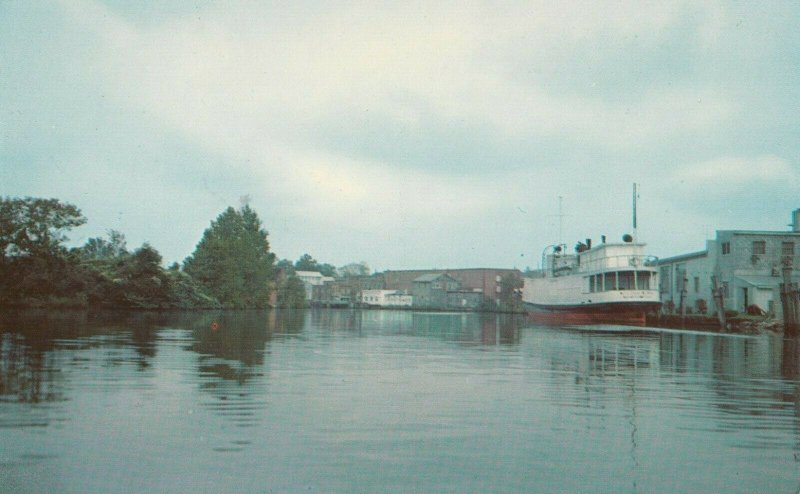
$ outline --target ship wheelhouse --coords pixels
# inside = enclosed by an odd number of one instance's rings
[[[578,252],[577,267],[579,272],[584,275],[584,293],[594,293],[612,291],[641,290],[647,291],[656,290],[657,285],[657,276],[656,259],[644,254],[645,243],[638,243],[627,242],[619,244],[604,244]]]
[[[594,274],[585,277],[587,283],[586,288],[586,292],[592,293],[608,291],[627,290],[653,290],[657,285],[655,278],[657,275],[655,271],[647,270],[627,270],[623,271],[611,271]]]

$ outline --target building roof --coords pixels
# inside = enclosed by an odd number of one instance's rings
[[[423,283],[432,282],[444,278],[455,282],[459,282],[459,280],[452,276],[446,273],[434,273],[432,274],[428,274],[420,276],[413,280],[415,284],[416,283]]]
[[[322,277],[322,275],[320,272],[310,271],[297,271],[296,270],[295,275],[299,277],[301,276],[310,277]]]
[[[429,274],[423,275],[418,277],[413,280],[415,282],[430,282],[434,281],[444,275],[444,273],[432,273],[434,274]]]
[[[770,289],[776,286],[782,282],[781,278],[771,276],[759,275],[736,275],[735,278],[750,285],[755,287],[760,288]]]
[[[701,251],[679,255],[667,258],[659,259],[657,263],[658,265],[671,264],[671,263],[684,261],[692,259],[704,257],[708,255],[708,251],[706,250]]]
[[[726,233],[734,235],[752,235],[775,236],[800,236],[800,232],[792,231],[791,230],[785,231],[772,231],[750,230],[718,230],[717,233],[718,237],[720,233]]]
[[[434,271],[438,273],[442,273],[445,271],[450,272],[473,271],[515,271],[519,272],[519,269],[515,268],[456,268],[438,269],[440,270],[432,269],[417,269],[401,270],[387,270],[383,273],[404,273],[425,272],[429,272]]]

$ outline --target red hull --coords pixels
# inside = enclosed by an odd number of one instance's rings
[[[617,324],[637,326],[645,326],[647,311],[656,308],[648,305],[639,305],[622,304],[602,306],[560,308],[554,309],[529,305],[526,308],[530,320],[545,324]]]

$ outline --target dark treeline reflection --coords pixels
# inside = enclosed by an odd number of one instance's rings
[[[71,370],[84,370],[94,366],[120,368],[134,363],[134,369],[144,371],[150,368],[164,340],[159,336],[170,330],[189,331],[189,339],[181,338],[182,347],[198,355],[199,375],[214,375],[220,379],[243,382],[259,372],[251,369],[263,365],[265,349],[270,339],[300,333],[304,324],[304,311],[228,311],[194,312],[58,311],[27,310],[0,312],[0,401],[7,402],[29,403],[52,402],[67,399],[66,389]]]
[[[707,407],[720,413],[722,427],[733,429],[738,425],[728,417],[773,413],[793,416],[792,428],[800,421],[800,342],[778,337],[741,338],[687,333],[615,333],[536,327],[510,315],[367,310],[299,310],[295,311],[116,312],[30,311],[0,313],[0,407],[15,403],[34,408],[70,399],[82,386],[147,386],[157,367],[168,365],[193,373],[185,382],[196,386],[209,401],[206,405],[245,426],[263,401],[259,398],[269,380],[269,356],[278,341],[296,339],[301,333],[306,338],[392,338],[399,336],[452,344],[455,357],[460,347],[506,346],[509,350],[521,352],[552,370],[553,386],[578,392],[618,381],[634,396],[643,378],[658,380],[661,384],[678,382],[709,389],[715,398]],[[325,339],[316,342],[324,352]],[[39,417],[36,424],[46,423],[48,419]]]
[[[254,376],[261,375],[259,368],[263,366],[268,344],[273,338],[280,338],[298,334],[302,331],[305,321],[305,310],[281,310],[279,311],[217,311],[186,314],[172,321],[176,328],[189,329],[192,333],[192,342],[187,348],[199,355],[200,374],[204,376],[214,375],[221,379],[243,383]]]
[[[68,357],[78,351],[99,348],[111,349],[117,348],[134,349],[134,354],[121,357],[110,353],[103,356],[111,366],[120,360],[135,361],[139,368],[146,369],[156,352],[155,335],[159,323],[157,314],[139,313],[91,313],[83,311],[51,311],[29,310],[25,311],[9,311],[0,313],[0,397],[5,401],[15,401],[27,403],[58,401],[66,398],[62,388],[66,367],[80,365],[80,359]]]

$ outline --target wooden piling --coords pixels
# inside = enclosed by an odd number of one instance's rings
[[[721,331],[726,331],[726,322],[724,302],[724,292],[723,288],[720,284],[717,276],[712,276],[712,291],[714,303]]]
[[[687,309],[686,304],[688,279],[685,273],[684,274],[681,285],[680,298],[680,310],[681,322],[684,323],[685,321]]]
[[[793,283],[791,278],[793,266],[791,258],[785,258],[783,264],[783,282],[780,286],[780,294],[783,311],[784,329],[784,335],[795,337],[800,333],[800,290],[797,283]]]

